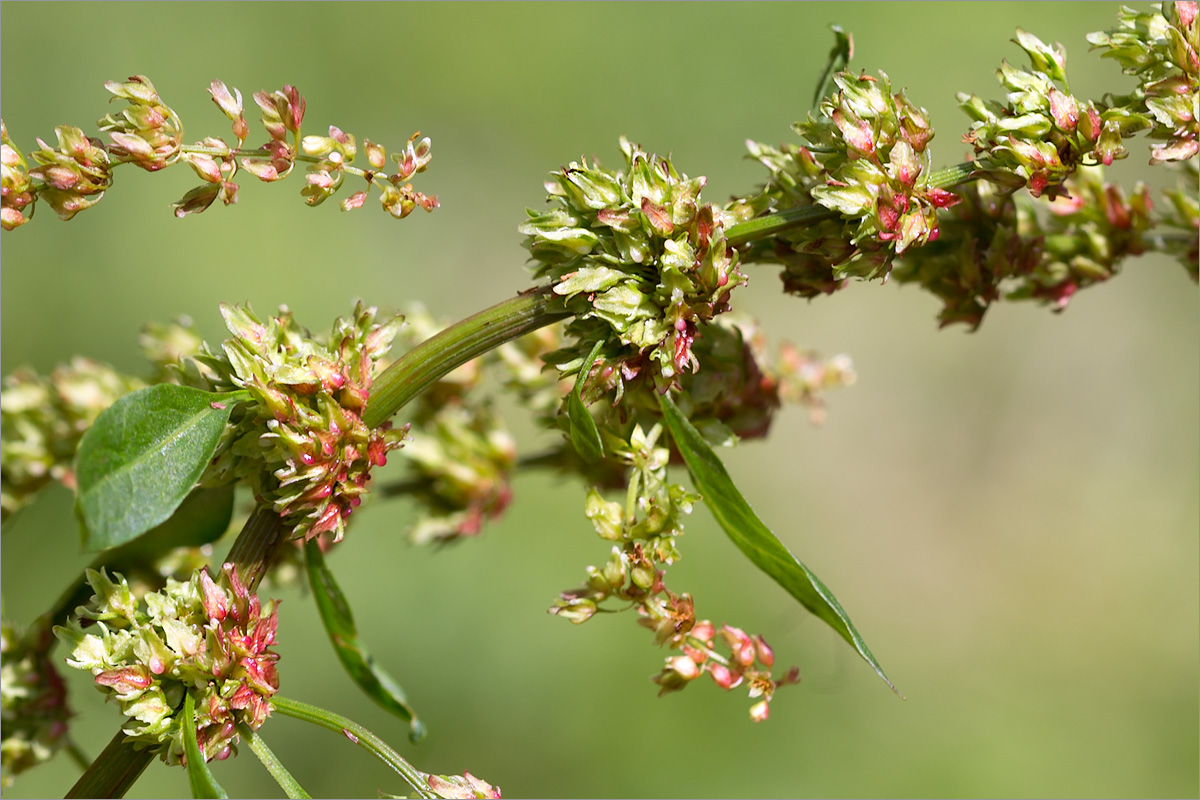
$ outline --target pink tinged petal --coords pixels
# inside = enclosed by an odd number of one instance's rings
[[[491,800],[499,800],[502,796],[499,787],[495,787],[475,777],[468,772],[464,772],[464,777],[466,780],[475,791],[477,796]]]
[[[363,206],[368,194],[364,191],[360,191],[355,193],[341,202],[341,207],[343,211],[347,211],[359,208]]]
[[[144,690],[153,684],[154,680],[143,665],[132,665],[102,672],[96,675],[95,684],[112,688],[119,694],[127,695]]]
[[[774,660],[773,650],[766,642],[761,635],[754,636],[757,658],[761,664],[769,669],[773,666]]]
[[[670,669],[685,680],[691,680],[699,676],[700,672],[699,668],[694,660],[690,657],[686,655],[683,655],[670,658]]]
[[[713,623],[707,619],[697,622],[690,633],[690,635],[709,644],[715,635],[715,629]]]
[[[714,682],[720,687],[727,690],[734,688],[742,682],[743,678],[741,674],[732,672],[725,665],[715,662],[709,665],[708,670]]]
[[[203,605],[210,620],[223,621],[227,615],[229,610],[228,598],[225,592],[219,587],[215,583],[209,575],[207,569],[202,569],[200,573],[200,579]]]
[[[832,116],[835,123],[838,127],[848,145],[867,155],[874,155],[876,147],[872,135],[870,123],[864,120],[848,120],[840,109],[834,111]]]
[[[1079,119],[1079,110],[1075,99],[1070,95],[1062,92],[1052,86],[1049,91],[1050,110],[1056,126],[1062,131],[1068,133],[1075,132]]]
[[[752,706],[749,713],[753,722],[761,722],[766,720],[769,716],[769,704],[765,699]]]

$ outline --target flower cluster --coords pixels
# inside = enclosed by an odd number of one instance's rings
[[[249,389],[254,401],[236,408],[212,463],[200,480],[201,485],[217,485],[248,479],[257,497],[272,506],[299,538],[332,533],[335,541],[342,539],[346,520],[365,495],[371,468],[386,463],[387,452],[400,446],[405,432],[391,429],[390,422],[371,430],[362,421],[378,359],[387,351],[403,319],[397,316],[376,321],[376,310],[359,304],[350,318],[338,318],[325,341],[315,339],[295,322],[286,307],[263,324],[249,309],[222,303],[221,312],[232,337],[217,352],[205,345],[199,354],[181,365],[186,383],[218,391]]]
[[[66,687],[45,650],[28,647],[9,623],[3,621],[0,625],[0,717],[3,733],[0,742],[0,788],[12,785],[14,776],[51,758],[66,743],[67,721],[71,715],[66,703]]]
[[[109,366],[78,357],[44,377],[22,368],[5,377],[0,394],[0,513],[6,518],[25,505],[38,490],[54,480],[74,489],[73,461],[80,439],[98,416],[122,395],[142,387],[142,381],[119,373]]]
[[[554,172],[546,187],[557,207],[545,212],[528,211],[530,219],[518,227],[533,258],[535,276],[548,278],[562,308],[574,316],[565,331],[575,344],[560,354],[559,368],[567,374],[578,370],[595,341],[606,341],[605,364],[619,372],[618,398],[625,382],[644,375],[660,388],[673,384],[679,375],[700,366],[692,350],[699,326],[728,309],[730,292],[746,281],[726,245],[724,231],[732,218],[699,199],[705,178],[689,179],[677,172],[668,159],[649,154],[621,138],[626,170],[612,173],[582,159]]]
[[[1088,41],[1096,48],[1104,48],[1102,56],[1118,60],[1124,72],[1139,76],[1142,81],[1132,99],[1142,102],[1156,124],[1150,136],[1166,142],[1152,146],[1151,164],[1189,159],[1198,154],[1197,134],[1200,127],[1200,82],[1198,78],[1197,29],[1197,1],[1156,3],[1148,13],[1123,6],[1119,15],[1120,26],[1112,31],[1089,34]]]
[[[1016,69],[1004,61],[996,76],[1007,93],[1007,104],[983,100],[976,95],[958,94],[959,105],[975,121],[964,140],[974,145],[979,175],[1011,190],[1025,186],[1035,198],[1045,193],[1052,199],[1061,193],[1064,181],[1082,164],[1109,163],[1129,155],[1121,141],[1154,125],[1149,115],[1124,104],[1082,102],[1069,93],[1065,69],[1066,55],[1060,44],[1051,47],[1032,34],[1018,28],[1016,42],[1028,55],[1032,69]]]
[[[179,157],[183,134],[182,125],[175,111],[163,103],[152,83],[144,75],[131,76],[125,84],[107,80],[104,87],[116,97],[128,101],[129,105],[118,114],[110,114],[98,122],[99,129],[108,133],[113,142],[109,152],[120,161],[133,163],[148,171],[157,171],[171,164]]]
[[[881,71],[878,77],[843,72],[834,76],[835,91],[820,102],[817,112],[792,127],[807,143],[778,149],[749,141],[750,154],[772,173],[759,195],[737,202],[749,212],[774,211],[817,205],[837,213],[841,217],[779,235],[772,250],[763,245],[749,251],[746,259],[783,263],[785,290],[807,297],[840,289],[847,277],[887,276],[894,256],[938,238],[937,210],[957,203],[956,195],[931,184],[929,144],[935,133],[924,110],[913,105],[902,91],[893,95],[889,77]]]
[[[635,424],[627,442],[618,445],[614,436],[609,436],[610,449],[616,459],[630,468],[626,504],[606,500],[596,488],[588,492],[585,512],[601,539],[614,542],[609,560],[603,567],[588,566],[586,585],[563,593],[549,611],[578,625],[592,618],[609,601],[617,601],[637,609],[639,624],[653,632],[656,644],[682,651],[682,655],[667,657],[667,666],[654,680],[661,685],[660,695],[680,688],[706,671],[725,690],[747,683],[751,698],[763,698],[751,708],[751,718],[759,722],[767,717],[767,705],[776,687],[799,680],[795,668],[779,681],[772,680],[773,653],[760,636],[751,641],[740,629],[724,626],[718,635],[710,621],[697,621],[691,596],[670,591],[664,584],[665,568],[680,560],[675,538],[683,534],[683,520],[700,496],[666,480],[669,451],[656,445],[662,429],[656,425],[647,433]],[[718,641],[730,652],[728,656],[720,654]]]
[[[401,455],[410,468],[410,478],[402,486],[418,490],[411,493],[421,511],[407,533],[414,543],[445,542],[478,534],[486,521],[499,517],[512,499],[511,480],[516,458],[516,444],[490,402],[476,397],[484,365],[491,357],[472,360],[443,377],[406,409],[411,427]],[[402,343],[410,349],[438,332],[439,326],[419,307],[405,314],[406,325],[401,332]]]
[[[123,83],[107,81],[104,88],[129,104],[119,112],[108,114],[96,124],[112,139],[108,146],[73,126],[57,126],[58,145],[53,147],[38,139],[40,149],[30,155],[39,166],[29,170],[25,157],[10,139],[2,122],[3,203],[0,218],[4,231],[12,230],[31,219],[37,199],[44,198],[64,221],[98,202],[112,183],[112,167],[131,162],[148,171],[158,171],[180,160],[189,164],[203,182],[172,205],[177,218],[206,211],[218,198],[226,205],[237,203],[239,186],[233,179],[241,167],[266,183],[289,176],[297,161],[308,162],[306,184],[300,193],[310,206],[320,205],[340,188],[349,173],[381,189],[381,207],[396,219],[405,217],[418,207],[431,211],[439,206],[437,197],[414,190],[409,179],[426,170],[432,157],[430,138],[414,134],[401,152],[392,155],[397,167],[390,176],[385,169],[386,150],[368,139],[363,142],[370,168],[362,169],[352,166],[358,147],[354,136],[330,125],[329,136],[300,136],[307,102],[293,85],[285,85],[280,91],[254,93],[269,140],[257,149],[242,149],[250,130],[244,117],[241,92],[215,80],[208,88],[214,102],[232,123],[235,146],[218,137],[207,137],[194,144],[184,144],[184,127],[177,113],[164,103],[149,78],[136,74]],[[369,192],[359,190],[341,203],[343,211],[362,207]]]
[[[902,259],[895,273],[899,281],[919,283],[944,301],[940,324],[964,323],[976,329],[990,304],[1000,298],[1040,300],[1061,311],[1079,289],[1111,278],[1125,257],[1142,253],[1153,247],[1147,233],[1155,226],[1148,189],[1140,185],[1128,196],[1118,187],[1103,181],[1103,167],[1081,167],[1061,186],[1065,193],[1052,202],[1015,197],[983,182],[958,190],[965,201],[942,222],[953,244],[931,246]]]
[[[186,692],[196,700],[196,738],[207,760],[228,758],[233,752],[239,723],[258,730],[271,711],[270,698],[278,690],[277,655],[269,649],[275,642],[277,621],[275,603],[263,606],[240,580],[232,566],[227,564],[215,582],[206,570],[197,570],[187,582],[168,580],[163,591],[147,594],[140,605],[123,578],[89,570],[86,577],[95,594],[89,605],[78,609],[81,617],[95,622],[85,629],[78,620],[54,631],[71,652],[68,665],[92,672],[98,689],[119,702],[126,717],[125,734],[144,746],[150,746],[168,764],[180,763],[184,753],[180,711]]]

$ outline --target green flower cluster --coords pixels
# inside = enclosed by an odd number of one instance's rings
[[[386,353],[403,320],[399,317],[376,319],[376,310],[358,303],[351,318],[337,318],[327,338],[319,341],[296,323],[285,306],[264,324],[249,309],[222,303],[221,312],[234,338],[226,340],[218,352],[204,345],[200,353],[179,366],[184,383],[216,391],[249,390],[254,400],[235,409],[213,460],[199,484],[211,486],[247,480],[259,498],[273,507],[298,536],[309,538],[331,532],[335,541],[341,540],[347,519],[366,492],[371,468],[385,464],[387,452],[400,446],[405,431],[391,429],[390,422],[371,430],[361,420],[379,358]]]
[[[1037,299],[1061,311],[1078,290],[1106,280],[1117,272],[1123,259],[1156,248],[1152,230],[1159,221],[1152,216],[1149,189],[1139,184],[1128,197],[1118,186],[1104,182],[1102,166],[1079,168],[1062,186],[1063,194],[1053,202],[1011,195],[984,181],[958,190],[965,201],[954,208],[942,223],[947,234],[945,246],[939,242],[902,258],[894,273],[899,281],[918,283],[943,300],[944,307],[939,316],[942,326],[960,322],[977,329],[989,305],[999,299]]]
[[[1125,73],[1139,76],[1142,82],[1131,97],[1123,100],[1135,105],[1142,104],[1156,124],[1150,136],[1166,142],[1152,146],[1151,164],[1191,159],[1198,153],[1197,133],[1200,128],[1200,81],[1198,77],[1197,36],[1197,1],[1154,4],[1149,12],[1121,7],[1119,28],[1090,34],[1087,40],[1096,48],[1104,48],[1103,57],[1116,59]]]
[[[881,72],[878,77],[843,72],[834,76],[836,91],[822,100],[816,112],[792,126],[806,144],[779,149],[748,141],[750,156],[764,165],[772,175],[760,192],[739,202],[738,216],[817,206],[836,212],[840,217],[780,233],[773,242],[756,244],[747,253],[745,259],[783,264],[785,291],[807,297],[840,289],[848,277],[871,278],[888,274],[894,256],[938,238],[937,211],[958,201],[954,194],[931,184],[929,142],[935,135],[924,110],[913,105],[903,92],[893,94],[888,76]]]
[[[0,511],[4,519],[27,504],[36,492],[54,480],[74,489],[73,461],[80,439],[98,416],[121,396],[145,385],[138,379],[121,374],[108,365],[78,357],[68,364],[57,368],[46,378],[22,367],[5,377],[0,392]]]
[[[268,649],[275,643],[277,616],[274,602],[263,606],[239,579],[232,565],[227,565],[215,582],[206,569],[195,572],[187,583],[169,579],[163,591],[146,594],[140,605],[124,578],[88,569],[87,578],[95,594],[89,605],[78,609],[79,617],[96,621],[86,630],[77,619],[54,629],[57,636],[71,651],[67,664],[93,673],[97,689],[118,701],[127,719],[123,732],[141,746],[150,746],[168,764],[180,764],[184,751],[181,710],[186,692],[196,700],[196,738],[207,760],[228,758],[233,752],[239,723],[257,730],[271,712],[270,697],[278,690],[277,655]]]
[[[647,377],[660,390],[674,383],[679,375],[700,366],[692,350],[699,326],[728,309],[730,292],[746,281],[726,245],[724,231],[732,218],[699,198],[705,178],[689,179],[677,172],[668,159],[649,154],[623,138],[619,141],[626,162],[624,171],[610,172],[582,159],[554,172],[546,185],[556,208],[543,212],[529,211],[529,219],[518,227],[532,256],[535,276],[548,278],[561,308],[575,316],[565,329],[572,344],[559,354],[557,366],[565,373],[577,372],[596,341],[607,341],[603,354],[605,364],[619,371],[618,398],[626,382]]]
[[[66,687],[50,659],[45,654],[45,647],[38,651],[27,647],[13,627],[7,622],[0,622],[0,720],[2,724],[2,739],[0,743],[0,787],[11,786],[16,775],[53,757],[66,742],[67,722],[71,715],[66,703]]]
[[[1035,198],[1044,193],[1053,198],[1062,192],[1062,184],[1081,164],[1109,163],[1129,155],[1121,140],[1153,126],[1150,116],[1128,105],[1083,102],[1070,94],[1065,71],[1066,56],[1060,44],[1051,47],[1032,34],[1018,28],[1016,42],[1028,55],[1032,68],[1017,70],[1004,61],[996,76],[1007,93],[1007,104],[983,100],[975,95],[957,94],[960,106],[974,121],[966,140],[974,145],[979,175],[1010,190],[1026,186]]]

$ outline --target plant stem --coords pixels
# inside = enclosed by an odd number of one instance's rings
[[[305,791],[269,748],[258,733],[243,723],[238,723],[238,731],[248,744],[252,751],[291,800],[311,799],[310,795]]]
[[[234,543],[225,561],[234,564],[240,578],[250,591],[254,591],[273,559],[277,547],[286,540],[289,531],[277,513],[269,507],[259,506],[247,521]]]
[[[153,758],[153,753],[150,748],[136,749],[123,732],[119,730],[116,735],[85,771],[64,797],[71,798],[120,798],[133,785]]]
[[[376,378],[363,419],[368,427],[378,427],[429,386],[454,369],[508,341],[567,317],[567,312],[550,310],[551,297],[547,289],[537,289],[521,293],[450,326],[405,354]]]
[[[351,720],[333,712],[305,703],[282,697],[277,694],[270,700],[274,710],[286,715],[327,728],[341,734],[370,752],[390,767],[424,798],[435,798],[423,774],[410,764],[385,742],[370,731]]]

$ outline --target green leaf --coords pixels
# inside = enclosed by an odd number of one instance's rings
[[[901,694],[887,677],[832,592],[784,546],[757,516],[735,485],[714,451],[668,396],[664,395],[658,398],[665,422],[697,488],[718,522],[735,545],[760,569],[771,577],[812,613],[827,623],[858,652],[895,693]]]
[[[581,393],[583,385],[603,345],[603,340],[597,342],[581,367],[574,386],[568,398],[568,417],[570,425],[570,439],[575,449],[583,460],[589,464],[598,462],[604,455],[603,444],[595,421],[582,400]]]
[[[366,648],[359,642],[351,610],[332,573],[327,566],[316,539],[305,542],[305,551],[308,577],[321,618],[339,659],[347,672],[369,698],[388,711],[409,722],[409,739],[417,743],[427,732],[410,705],[402,688],[376,661]]]
[[[77,512],[84,526],[84,549],[96,551],[123,544],[167,520],[190,492],[211,459],[234,404],[249,397],[246,391],[220,394],[169,384],[160,384],[125,395],[102,413],[81,440],[76,460]]]
[[[183,732],[187,771],[193,798],[228,798],[227,794],[216,780],[208,766],[197,742],[194,716],[195,702],[191,692],[185,692],[186,696],[181,723]]]

